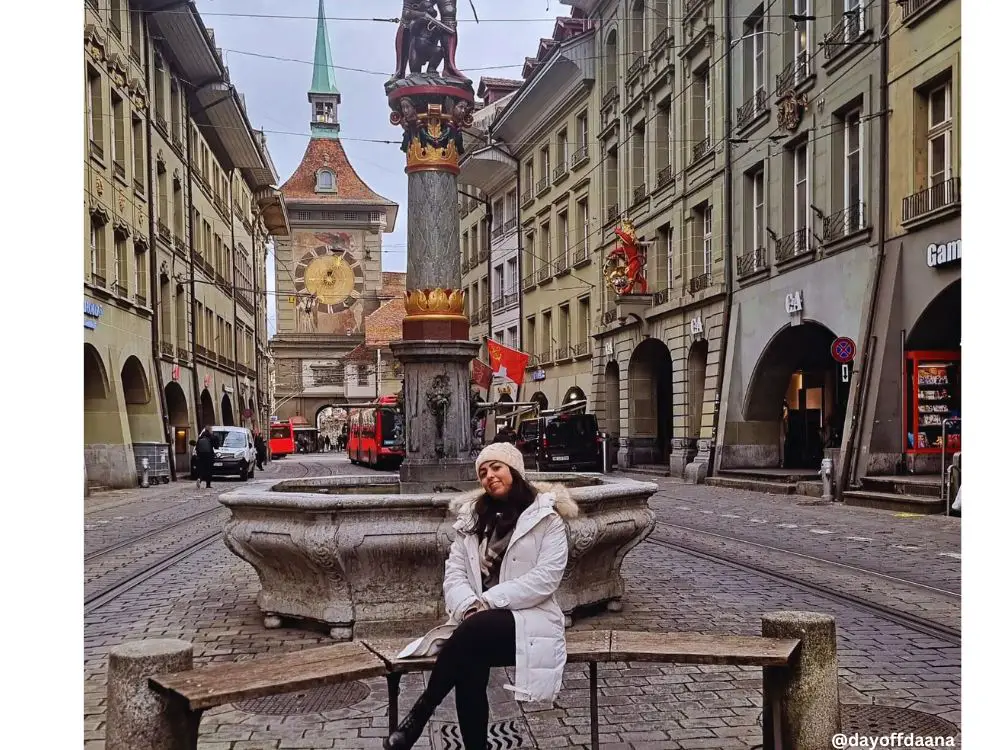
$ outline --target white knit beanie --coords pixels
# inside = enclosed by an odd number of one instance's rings
[[[499,461],[516,471],[524,479],[525,473],[523,455],[513,444],[505,442],[495,442],[483,447],[476,460],[475,467],[477,475],[482,464],[490,461]]]

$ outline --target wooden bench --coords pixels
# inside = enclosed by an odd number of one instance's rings
[[[396,659],[407,639],[369,639],[193,669],[193,648],[188,642],[172,640],[150,640],[128,643],[111,650],[108,669],[107,750],[142,747],[148,750],[196,750],[198,724],[203,710],[244,700],[374,677],[385,677],[389,688],[389,731],[397,727],[399,690],[402,674],[432,670],[435,658]],[[598,664],[610,662],[632,662],[759,666],[763,668],[764,714],[764,747],[768,750],[828,750],[832,736],[840,731],[837,691],[836,637],[832,617],[792,611],[764,616],[764,636],[740,636],[619,630],[571,631],[567,634],[567,662],[589,664],[591,748],[598,750]]]

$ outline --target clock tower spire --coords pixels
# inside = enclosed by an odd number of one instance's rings
[[[311,127],[312,138],[338,139],[340,130],[337,110],[341,100],[341,95],[337,88],[325,16],[324,0],[319,0],[312,83],[307,96],[312,108]]]

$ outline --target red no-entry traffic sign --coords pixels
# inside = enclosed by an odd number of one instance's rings
[[[834,359],[839,363],[844,364],[852,361],[855,357],[857,351],[855,342],[851,338],[845,337],[838,337],[833,343],[831,347],[831,352]]]

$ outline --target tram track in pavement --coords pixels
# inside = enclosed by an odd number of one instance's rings
[[[646,542],[711,562],[722,564],[741,571],[758,575],[819,595],[829,600],[863,609],[885,619],[953,645],[961,646],[961,630],[863,597],[745,560],[673,539],[665,539],[654,534],[646,538]],[[676,527],[688,531],[708,535],[728,541],[762,547],[766,546],[740,539],[684,527]],[[777,548],[767,548],[773,551],[809,559],[815,563],[829,565],[831,561]],[[960,604],[960,595],[914,582],[892,579],[914,587],[939,591],[950,598],[959,597]],[[869,575],[885,578],[894,578],[876,572],[852,566],[845,566]],[[673,524],[658,522],[657,526],[673,527]]]
[[[84,558],[84,562],[92,562],[108,555],[190,523],[206,516],[223,512],[226,508],[217,506],[203,510],[130,538],[120,541],[86,554]]]

